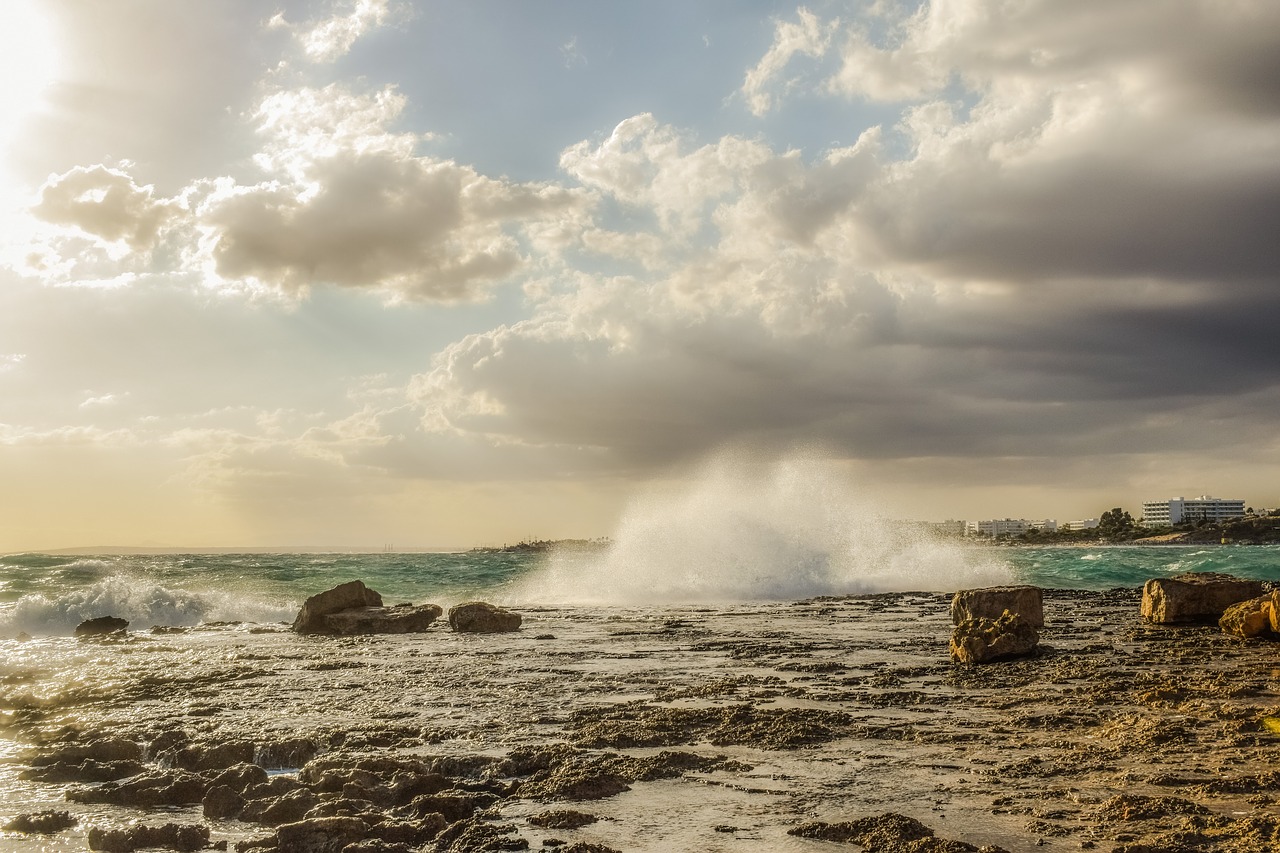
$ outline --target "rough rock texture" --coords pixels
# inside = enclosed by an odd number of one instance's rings
[[[278,853],[339,853],[348,845],[369,837],[370,833],[365,822],[353,817],[331,817],[304,820],[279,826],[276,833]]]
[[[1273,595],[1268,595],[1231,605],[1225,610],[1218,624],[1225,633],[1245,639],[1263,636],[1271,636],[1273,632],[1272,626],[1276,617],[1273,612]]]
[[[104,635],[126,630],[129,624],[128,620],[112,616],[105,616],[83,621],[76,628],[74,634],[78,637]]]
[[[51,835],[76,825],[79,820],[66,811],[47,810],[36,813],[19,815],[4,824],[0,828],[8,832],[14,832]]]
[[[448,618],[450,625],[455,632],[488,633],[515,631],[520,627],[522,620],[520,615],[488,603],[476,601],[459,604],[449,609]]]
[[[1028,655],[1034,651],[1038,643],[1039,636],[1035,627],[1021,615],[1005,611],[999,618],[994,620],[982,617],[966,620],[953,628],[950,643],[951,658],[957,662],[965,664],[979,664]]]
[[[433,604],[421,605],[399,605],[388,607],[364,607],[345,610],[325,615],[321,620],[326,629],[324,633],[344,635],[416,633],[427,630],[433,622],[441,616],[443,608]]]
[[[1020,615],[1035,628],[1044,627],[1042,589],[1033,586],[1021,585],[1017,586],[1004,586],[956,591],[951,603],[950,610],[953,625],[958,625],[967,620],[978,618],[997,620],[1005,610]]]
[[[817,822],[804,824],[789,830],[788,834],[799,837],[857,844],[867,850],[874,850],[880,853],[968,853],[973,850],[979,853],[1008,853],[1000,848],[992,846],[979,848],[965,842],[937,838],[933,830],[914,818],[894,813],[887,813],[882,815],[862,818],[854,821],[834,823]]]
[[[363,582],[357,580],[345,583],[307,599],[297,615],[292,627],[294,631],[302,634],[329,633],[330,631],[323,617],[342,611],[370,607],[381,607],[383,603],[380,594],[366,587]]]
[[[160,847],[182,851],[193,851],[209,847],[209,828],[204,826],[169,823],[156,828],[138,824],[126,829],[106,829],[93,826],[88,833],[88,845],[91,850],[105,851],[109,853],[130,853],[136,849]]]
[[[1226,574],[1206,572],[1202,573],[1187,573],[1173,577],[1148,580],[1144,586],[1140,614],[1149,622],[1164,624],[1207,621],[1212,622],[1218,620],[1229,606],[1264,595],[1261,581],[1242,580]]]
[[[1273,633],[1280,635],[1280,589],[1271,592],[1271,604],[1269,612],[1270,628]]]

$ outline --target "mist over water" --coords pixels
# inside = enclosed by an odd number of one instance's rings
[[[857,493],[831,462],[811,457],[790,457],[765,468],[727,454],[708,462],[688,486],[675,494],[652,494],[632,502],[614,534],[612,547],[600,554],[554,553],[546,566],[513,583],[508,596],[512,601],[615,604],[714,602],[796,599],[815,596],[914,590],[943,591],[1016,582],[1012,567],[992,555],[938,539],[919,527],[884,519],[870,498]]]

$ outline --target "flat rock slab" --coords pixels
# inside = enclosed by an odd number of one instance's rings
[[[388,607],[368,607],[345,610],[324,616],[323,621],[328,633],[340,635],[389,634],[416,633],[426,631],[442,614],[442,608],[433,604],[423,605],[400,605]]]
[[[1148,580],[1144,586],[1140,610],[1141,616],[1149,622],[1161,624],[1217,622],[1227,609],[1233,605],[1263,596],[1264,592],[1262,581],[1243,580],[1227,574],[1205,572],[1201,573],[1187,573],[1173,577]]]
[[[953,625],[959,625],[968,620],[981,618],[996,620],[1006,611],[1021,615],[1025,621],[1035,628],[1043,627],[1044,623],[1042,600],[1043,596],[1041,588],[1028,585],[1015,585],[956,591],[951,603],[950,610]]]

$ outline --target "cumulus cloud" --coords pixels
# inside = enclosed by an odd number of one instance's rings
[[[1265,235],[1280,217],[1280,136],[1275,131],[1274,74],[1246,83],[1230,68],[1260,69],[1276,61],[1280,11],[1266,4],[1221,4],[1190,0],[1170,4],[1033,2],[1002,11],[976,0],[925,5],[879,27],[879,41],[865,22],[840,23],[842,38],[830,43],[841,65],[820,87],[839,96],[906,103],[903,119],[893,130],[909,156],[885,163],[876,180],[847,194],[847,230],[857,232],[877,264],[923,264],[936,274],[1024,280],[1075,276],[1258,279],[1280,262],[1280,248]],[[818,27],[808,12],[801,12],[802,30]],[[781,30],[771,54],[791,43]],[[954,79],[968,92],[962,99],[948,88]]]
[[[389,0],[354,0],[341,7],[351,10],[344,14],[335,14],[328,18],[295,28],[295,36],[308,60],[319,63],[331,63],[346,55],[357,41],[367,33],[386,24],[392,18],[393,12]],[[270,23],[275,26],[289,27],[283,16],[278,14]]]
[[[297,297],[323,285],[368,289],[393,300],[473,300],[526,264],[530,245],[546,237],[544,224],[571,219],[589,203],[581,192],[548,184],[517,183],[485,176],[468,166],[415,153],[426,136],[392,130],[406,103],[392,87],[361,94],[336,84],[326,87],[276,91],[264,97],[255,113],[262,145],[254,160],[265,178],[253,184],[228,177],[196,180],[172,198],[161,198],[121,169],[81,166],[49,179],[33,212],[46,222],[64,228],[27,253],[27,267],[51,281],[123,280],[141,273],[183,272],[214,287],[243,287]],[[102,245],[85,245],[85,237]]]
[[[137,253],[147,251],[155,245],[161,230],[177,213],[173,201],[156,198],[153,186],[139,186],[131,176],[120,170],[97,165],[89,167],[76,167],[63,174],[51,176],[41,189],[38,202],[31,210],[46,222],[73,227],[84,233],[107,242],[121,242]]]
[[[773,44],[756,66],[747,72],[741,91],[751,112],[759,117],[775,107],[776,98],[770,89],[796,56],[819,57],[828,51],[833,35],[839,28],[838,20],[823,24],[808,8],[800,7],[795,22],[779,20],[775,22],[775,35]],[[784,89],[792,89],[798,84],[795,79],[783,84]]]
[[[515,184],[485,177],[469,167],[412,153],[418,137],[389,131],[405,101],[389,89],[363,96],[336,85],[321,89],[276,93],[265,100],[259,113],[266,144],[258,162],[278,178],[255,185],[223,184],[202,201],[197,209],[203,254],[222,281],[252,280],[287,293],[301,293],[316,283],[370,289],[401,299],[459,300],[477,298],[485,285],[512,274],[524,261],[516,226],[580,205],[574,193],[549,185]]]

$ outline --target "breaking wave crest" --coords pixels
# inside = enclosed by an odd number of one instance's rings
[[[934,537],[918,526],[888,521],[837,472],[833,463],[811,457],[786,459],[764,469],[732,456],[722,456],[708,464],[692,484],[678,494],[654,495],[634,502],[627,510],[607,551],[597,555],[554,554],[545,567],[514,584],[508,597],[517,601],[631,604],[662,602],[712,602],[797,599],[815,596],[900,591],[941,591],[1014,582],[1014,570],[1002,560]]]
[[[129,620],[131,629],[144,629],[154,625],[193,626],[203,622],[224,621],[270,622],[293,619],[297,604],[277,605],[223,592],[199,592],[163,586],[153,581],[115,574],[56,597],[36,593],[25,595],[0,612],[0,635],[10,635],[22,632],[32,635],[69,635],[82,621],[103,616],[115,616]]]

